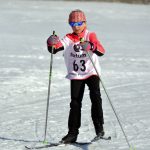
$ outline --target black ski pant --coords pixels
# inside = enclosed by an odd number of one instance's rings
[[[99,125],[105,124],[104,123],[103,115],[102,102],[102,98],[101,98],[99,77],[95,75],[92,76],[84,80],[71,80],[71,96],[70,111],[69,115],[68,124],[69,132],[71,133],[78,134],[78,129],[80,128],[81,124],[81,113],[82,101],[84,93],[85,86],[86,84],[89,88],[89,93],[92,105],[91,106],[91,115],[95,128],[100,126]]]

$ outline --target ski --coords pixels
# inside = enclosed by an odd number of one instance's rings
[[[60,142],[56,143],[50,143],[46,145],[38,146],[32,146],[34,147],[30,146],[32,147],[28,146],[25,146],[26,149],[41,149],[46,148],[59,146],[72,145],[79,145],[79,146],[91,144],[91,142],[79,142],[67,143],[63,143]]]
[[[98,136],[94,137],[91,141],[91,142],[95,142],[101,139],[104,140],[111,140],[111,136],[105,137],[107,136]]]
[[[51,147],[59,146],[60,145],[64,145],[61,143],[48,143],[50,144],[39,146],[25,146],[26,149],[41,149]]]
[[[72,145],[76,146],[89,145],[99,140],[111,140],[111,138],[109,135],[108,137],[102,136],[98,136],[94,137],[91,141],[87,142],[80,142],[66,143],[61,142],[61,141],[57,143],[50,143],[45,145],[39,146],[25,146],[26,149],[40,149],[52,147],[61,146]]]

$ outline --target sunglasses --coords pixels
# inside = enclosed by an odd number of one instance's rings
[[[83,25],[83,21],[79,22],[71,22],[69,23],[71,27],[78,26],[82,26]]]

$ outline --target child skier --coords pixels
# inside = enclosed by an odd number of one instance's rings
[[[69,130],[66,136],[62,138],[62,143],[71,143],[76,141],[79,133],[79,129],[81,124],[81,114],[82,100],[84,93],[85,85],[89,86],[88,87],[90,92],[89,92],[92,105],[91,106],[91,115],[95,129],[96,135],[99,136],[104,136],[104,131],[103,127],[104,121],[103,116],[102,101],[99,82],[100,80],[98,75],[94,68],[92,63],[87,54],[88,52],[92,59],[100,75],[100,67],[97,55],[98,56],[104,55],[105,51],[103,47],[98,40],[95,33],[87,30],[86,17],[83,11],[78,9],[74,10],[70,13],[68,21],[70,26],[72,27],[73,33],[67,34],[61,41],[57,35],[52,35],[48,38],[47,43],[48,51],[54,54],[59,51],[64,50],[64,57],[68,73],[66,77],[71,80],[70,81],[71,94],[70,111],[68,121],[68,128]]]

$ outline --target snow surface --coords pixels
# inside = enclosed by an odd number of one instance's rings
[[[138,5],[132,4],[110,3],[86,2],[43,1],[25,0],[0,0],[0,150],[25,150],[24,145],[40,145],[39,140],[43,140],[44,135],[45,117],[48,83],[49,65],[50,55],[47,50],[46,45],[46,40],[53,30],[61,37],[72,30],[67,23],[68,14],[73,9],[79,8],[85,11],[87,17],[89,30],[96,31],[99,38],[106,49],[106,53],[103,57],[99,58],[102,68],[102,78],[118,115],[131,145],[135,146],[137,150],[150,150],[150,56],[150,5]],[[54,56],[53,72],[51,90],[48,124],[48,129],[47,140],[51,142],[58,142],[67,132],[67,125],[69,109],[70,97],[69,80],[65,79],[66,70],[61,51],[60,53]],[[105,94],[102,88],[103,105],[105,121],[105,129],[106,135],[111,135],[112,141],[100,141],[91,145],[78,147],[69,145],[65,147],[55,147],[50,149],[61,150],[113,150],[125,150],[129,149],[115,116]],[[95,136],[94,130],[90,115],[90,108],[91,104],[88,94],[88,89],[86,89],[83,101],[82,114],[82,127],[81,125],[78,141],[88,141]]]

